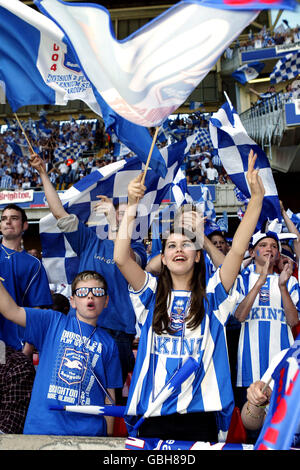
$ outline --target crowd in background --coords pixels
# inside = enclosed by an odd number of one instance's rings
[[[90,173],[122,158],[129,158],[134,155],[129,149],[123,146],[116,136],[107,133],[101,120],[78,119],[70,118],[70,121],[61,122],[49,120],[44,116],[37,121],[30,120],[24,124],[25,130],[35,151],[43,158],[51,181],[58,191],[66,189]],[[229,177],[227,176],[218,156],[213,149],[208,136],[207,121],[201,118],[182,117],[178,116],[171,124],[168,135],[156,142],[159,148],[174,142],[185,136],[201,130],[207,133],[206,140],[195,142],[192,146],[189,154],[185,159],[183,167],[189,184],[221,184],[230,183]],[[28,145],[22,132],[16,123],[8,123],[3,127],[0,136],[0,190],[43,190],[39,175],[28,163]]]
[[[269,47],[274,47],[274,46],[298,44],[300,41],[300,29],[298,26],[295,28],[290,28],[288,22],[283,19],[284,25],[282,24],[278,27],[273,30],[274,31],[269,30],[264,26],[261,31],[257,33],[253,33],[251,28],[248,34],[248,37],[243,40],[238,40],[234,42],[231,48],[226,50],[225,55],[226,58],[231,59],[234,49],[238,49],[242,52],[243,51],[247,51]]]

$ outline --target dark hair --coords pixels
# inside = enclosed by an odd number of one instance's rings
[[[64,314],[66,314],[69,312],[70,308],[70,303],[67,297],[60,293],[54,293],[53,292],[52,297],[53,302],[52,309],[60,312]]]
[[[192,329],[194,329],[198,327],[204,317],[204,299],[206,299],[206,284],[205,263],[203,251],[201,248],[200,251],[201,255],[199,263],[195,263],[190,287],[191,293],[191,300],[189,313],[186,318],[187,326]],[[169,302],[172,289],[172,279],[168,267],[163,264],[158,280],[155,306],[152,325],[155,333],[160,334],[164,332],[173,333],[173,331],[170,327],[170,323],[168,313]],[[162,252],[164,254],[167,238],[165,235],[162,239]],[[172,229],[169,234],[169,235],[176,232]],[[183,233],[187,235],[186,229]],[[177,234],[180,231],[176,230]]]
[[[225,242],[226,240],[226,239],[223,232],[219,230],[214,230],[214,231],[208,234],[207,237],[211,240],[213,236],[219,236],[223,238]]]
[[[15,204],[11,203],[9,204],[3,208],[2,213],[2,214],[7,210],[14,210],[19,212],[20,213],[21,213],[22,220],[22,224],[25,224],[23,223],[27,222],[27,216],[25,210],[21,207]]]
[[[78,282],[82,281],[86,281],[92,279],[93,279],[97,280],[103,284],[103,288],[107,291],[107,283],[105,279],[102,275],[95,271],[87,270],[77,274],[73,281],[71,286],[72,294],[74,294]]]

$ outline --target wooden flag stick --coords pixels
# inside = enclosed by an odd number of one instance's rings
[[[272,380],[272,375],[270,378],[264,386],[262,390],[262,392],[263,394],[271,382]]]
[[[146,163],[145,168],[143,173],[142,184],[144,184],[146,175],[150,162],[151,157],[155,143],[157,138],[158,132],[160,128],[161,127],[156,127],[155,133],[153,138],[151,146]]]
[[[24,135],[29,147],[32,154],[34,154],[35,153],[29,140],[21,123],[19,120],[19,119],[16,113],[14,113],[15,116],[19,126],[21,129]]]

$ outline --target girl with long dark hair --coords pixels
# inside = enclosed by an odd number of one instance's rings
[[[233,238],[232,247],[223,262],[206,284],[204,257],[202,252],[203,230],[203,220],[197,211],[182,219],[182,223],[169,233],[163,241],[163,248],[161,256],[162,268],[158,277],[143,270],[130,256],[130,242],[138,203],[142,204],[145,189],[141,174],[128,185],[128,207],[121,224],[115,244],[114,258],[119,268],[130,285],[130,295],[141,331],[136,361],[129,392],[126,411],[126,418],[129,434],[156,438],[214,442],[225,439],[234,405],[225,334],[225,324],[237,301],[239,293],[237,278],[242,261],[260,214],[265,189],[257,172],[254,168],[256,157],[251,150],[249,156],[247,177],[251,195],[247,210]],[[164,400],[160,399],[189,358],[193,358],[198,367]],[[153,407],[153,413],[143,421],[137,430],[134,424]]]

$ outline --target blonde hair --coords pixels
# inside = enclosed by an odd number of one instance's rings
[[[105,279],[102,275],[95,271],[91,271],[87,270],[77,274],[73,281],[71,286],[72,292],[72,294],[74,294],[77,284],[81,281],[86,281],[92,279],[99,281],[103,286],[103,287],[107,292],[107,283]]]

